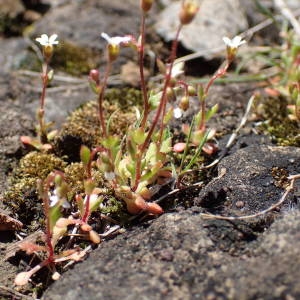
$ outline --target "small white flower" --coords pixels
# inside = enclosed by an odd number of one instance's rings
[[[236,49],[240,47],[242,45],[246,43],[245,39],[244,41],[240,36],[236,36],[232,39],[231,39],[227,37],[223,37],[223,40],[226,46],[232,49]]]
[[[70,208],[70,205],[68,201],[64,198],[60,198],[57,194],[57,193],[56,189],[54,189],[53,194],[49,197],[50,203],[50,207],[51,207],[55,206],[58,202],[62,200],[62,207],[66,208]]]
[[[171,76],[172,78],[176,78],[184,73],[184,62],[178,62],[180,63],[175,63],[172,69]]]
[[[178,119],[182,117],[183,113],[182,109],[181,109],[178,107],[176,107],[173,112],[173,114],[174,118]]]
[[[114,180],[115,178],[116,177],[114,172],[105,172],[104,175],[105,179],[108,180]]]
[[[49,35],[43,34],[42,33],[41,37],[37,38],[36,39],[37,42],[41,44],[39,45],[46,46],[51,46],[56,45],[60,42],[57,40],[56,40],[58,36],[57,34],[54,34],[49,37],[47,36]]]
[[[105,39],[110,45],[118,46],[123,43],[128,43],[133,39],[129,36],[127,36],[121,37],[119,36],[111,37],[107,34],[103,32],[101,33],[101,37]]]

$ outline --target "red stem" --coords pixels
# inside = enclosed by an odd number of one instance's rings
[[[141,162],[143,154],[148,146],[149,143],[155,128],[162,113],[162,117],[160,132],[160,139],[161,141],[163,130],[163,120],[166,108],[167,100],[166,93],[170,82],[172,70],[176,56],[176,54],[178,43],[178,39],[180,32],[182,28],[182,25],[180,25],[177,30],[175,38],[173,41],[171,50],[170,59],[170,63],[169,67],[165,76],[165,80],[161,98],[160,103],[150,129],[144,142],[141,146],[137,154],[136,172],[134,181],[133,190],[136,190],[140,181],[141,175]]]
[[[141,83],[141,87],[142,91],[144,108],[143,109],[143,116],[141,124],[141,128],[145,128],[149,112],[149,103],[147,93],[145,78],[144,73],[144,57],[145,37],[145,25],[146,15],[143,11],[141,19],[141,42],[139,52],[139,66]]]
[[[43,140],[47,139],[46,138],[46,134],[44,126],[45,122],[44,119],[44,110],[46,94],[46,91],[48,83],[48,62],[47,60],[43,66],[42,81],[42,91],[40,99],[40,108],[38,114],[39,127],[40,135],[41,142],[48,142]]]
[[[99,92],[98,102],[99,118],[100,124],[103,134],[105,138],[107,137],[106,126],[104,117],[103,104],[104,97],[106,86],[107,88],[107,83],[108,77],[111,71],[112,63],[109,61],[108,61],[101,89],[100,94]]]
[[[88,194],[87,197],[85,207],[85,212],[83,218],[82,216],[82,220],[85,224],[87,221],[87,219],[89,215],[90,211],[90,194]]]
[[[208,94],[210,88],[215,81],[217,79],[225,75],[228,69],[231,62],[232,61],[227,61],[224,67],[219,68],[218,70],[212,77],[208,82],[205,88],[204,92],[203,97],[201,100],[201,121],[199,124],[199,130],[204,131],[206,126],[205,121],[206,121],[205,118],[206,109],[205,111],[206,103],[206,98]]]

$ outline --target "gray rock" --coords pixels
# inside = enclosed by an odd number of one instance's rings
[[[248,26],[247,19],[243,10],[238,0],[226,0],[222,1],[216,0],[204,0],[201,5],[199,12],[191,24],[184,27],[179,38],[184,47],[192,51],[209,50],[223,46],[222,36],[233,37],[242,31],[246,30]],[[167,41],[171,41],[174,37],[179,23],[178,16],[181,4],[181,1],[169,4],[158,16],[155,26],[157,33],[163,37]],[[204,55],[205,58],[210,57],[210,55]]]
[[[0,58],[1,72],[6,73],[7,73],[18,68],[26,55],[28,46],[28,44],[24,38],[12,38],[10,39],[6,39],[2,41],[0,40],[1,45],[0,48],[1,54]]]
[[[278,213],[275,222],[266,222],[260,218],[249,221],[229,222],[221,220],[204,220],[199,214],[204,208],[193,207],[184,211],[165,214],[148,225],[137,227],[114,239],[104,243],[90,255],[88,259],[70,270],[44,294],[44,299],[51,300],[60,299],[64,295],[65,300],[86,299],[195,299],[295,299],[300,295],[298,279],[300,260],[299,210],[284,210],[280,218]],[[221,165],[229,170],[223,177],[215,180],[226,186],[226,177],[236,191],[235,200],[241,200],[238,192],[243,191],[243,196],[251,212],[261,209],[264,205],[276,202],[278,198],[268,192],[271,185],[275,194],[281,195],[282,189],[276,187],[270,176],[272,166],[284,168],[290,173],[299,172],[300,149],[290,147],[250,146],[235,153],[224,160]],[[219,195],[222,200],[217,206],[228,205],[228,213],[236,213],[236,208],[227,203],[227,195]],[[260,205],[256,199],[254,183],[257,191],[260,190]],[[211,187],[219,188],[212,182]],[[233,173],[237,174],[234,181],[229,181],[234,179]],[[212,202],[209,210],[214,206]]]
[[[25,10],[24,6],[21,0],[16,0],[12,1],[8,0],[0,0],[0,17],[7,15],[7,16],[11,18],[15,18],[18,15],[24,12]]]
[[[225,158],[219,163],[218,168],[219,177],[208,184],[201,190],[199,197],[195,202],[196,205],[200,205],[212,209],[223,206],[222,214],[250,214],[265,209],[270,206],[278,200],[282,193],[282,187],[280,187],[279,178],[285,174],[295,174],[300,173],[300,166],[296,162],[300,161],[300,152],[299,148],[270,146],[268,145],[262,146],[254,145],[238,150],[237,152]],[[244,205],[242,207],[238,207],[237,203],[242,201]],[[225,201],[226,205],[222,206]],[[292,196],[288,199],[292,200]]]
[[[24,154],[24,148],[20,140],[20,135],[32,135],[34,130],[34,126],[31,118],[26,114],[24,114],[23,109],[14,102],[7,98],[3,98],[1,102],[0,111],[0,126],[1,128],[0,137],[0,196],[7,186],[7,175],[11,170],[12,166],[17,162],[19,157]],[[5,84],[0,81],[0,94],[5,88]],[[1,206],[1,200],[0,201],[0,208]]]

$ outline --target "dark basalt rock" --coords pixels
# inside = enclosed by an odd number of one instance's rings
[[[91,254],[89,258],[64,274],[60,281],[54,283],[44,295],[44,299],[50,300],[61,299],[62,294],[66,300],[81,299],[218,299],[296,299],[300,294],[298,279],[300,237],[299,232],[300,227],[299,212],[295,203],[296,198],[291,194],[282,210],[276,213],[271,213],[272,218],[257,218],[253,220],[230,222],[222,220],[206,220],[199,214],[204,208],[195,207],[177,212],[165,214],[143,227],[133,228],[115,239],[104,243]],[[300,149],[290,147],[259,146],[254,145],[240,150],[224,159],[219,165],[219,169],[227,168],[225,175],[212,181],[200,193],[195,204],[204,206],[212,212],[221,212],[231,215],[254,213],[278,201],[283,191],[278,174],[282,174],[282,179],[288,174],[294,174],[299,172]],[[215,202],[210,203],[213,193]],[[276,172],[271,170],[277,166]],[[287,170],[281,173],[277,170]]]

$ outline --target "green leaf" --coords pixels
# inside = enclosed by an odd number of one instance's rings
[[[149,103],[151,110],[153,110],[157,108],[158,107],[161,100],[162,93],[160,92],[161,93],[154,94],[150,94],[149,99]]]
[[[156,143],[150,143],[150,144],[147,151],[145,156],[146,164],[152,164],[154,165],[157,161],[158,148]]]
[[[137,128],[139,129],[134,130],[131,132],[131,136],[134,142],[138,145],[139,145],[143,144],[146,139],[147,135],[146,132],[141,128]]]
[[[168,138],[163,141],[162,140],[160,151],[162,153],[169,153],[172,149],[172,144],[171,146],[172,138],[170,137]]]
[[[220,105],[216,104],[213,106],[208,110],[207,111],[205,116],[205,120],[208,121],[217,113],[219,106]]]
[[[205,134],[201,141],[201,142],[198,147],[194,155],[187,166],[185,167],[184,171],[185,171],[191,168],[191,166],[195,163],[197,158],[200,156],[203,146],[207,140],[207,138],[210,132],[210,130],[208,130]]]
[[[100,204],[103,200],[103,196],[100,195],[96,200],[92,201],[92,199],[90,199],[90,212],[92,212],[98,209]]]
[[[90,161],[91,157],[91,152],[89,148],[87,146],[83,145],[82,145],[80,149],[80,158],[82,162],[84,165],[88,165]]]
[[[131,178],[132,176],[130,172],[127,167],[128,161],[129,161],[128,158],[123,158],[125,159],[122,159],[117,167],[118,169],[119,176],[126,182],[128,178]]]
[[[130,137],[129,137],[126,142],[126,148],[132,160],[135,160],[137,149],[136,145],[134,144],[136,143],[133,143]]]
[[[55,225],[57,221],[61,216],[60,202],[58,200],[58,203],[52,207],[50,207],[49,212],[50,231],[52,232],[53,228]]]
[[[141,182],[147,181],[147,184],[149,184],[153,182],[153,180],[155,180],[157,176],[158,171],[163,167],[163,165],[161,161],[158,161],[156,164],[151,167],[151,170],[147,171],[141,178]]]
[[[105,148],[110,149],[111,149],[117,146],[118,145],[120,140],[118,136],[109,135],[108,137],[102,140],[102,144]]]
[[[179,169],[179,174],[180,174],[183,167],[183,165],[187,156],[188,151],[189,149],[189,145],[191,140],[192,134],[195,124],[195,118],[194,116],[191,122],[191,126],[190,124],[188,135],[187,138],[185,142],[186,142],[186,146],[182,157]]]
[[[173,109],[169,109],[167,113],[165,114],[164,119],[164,123],[165,125],[168,124],[173,117],[173,115],[174,109],[172,108]]]

